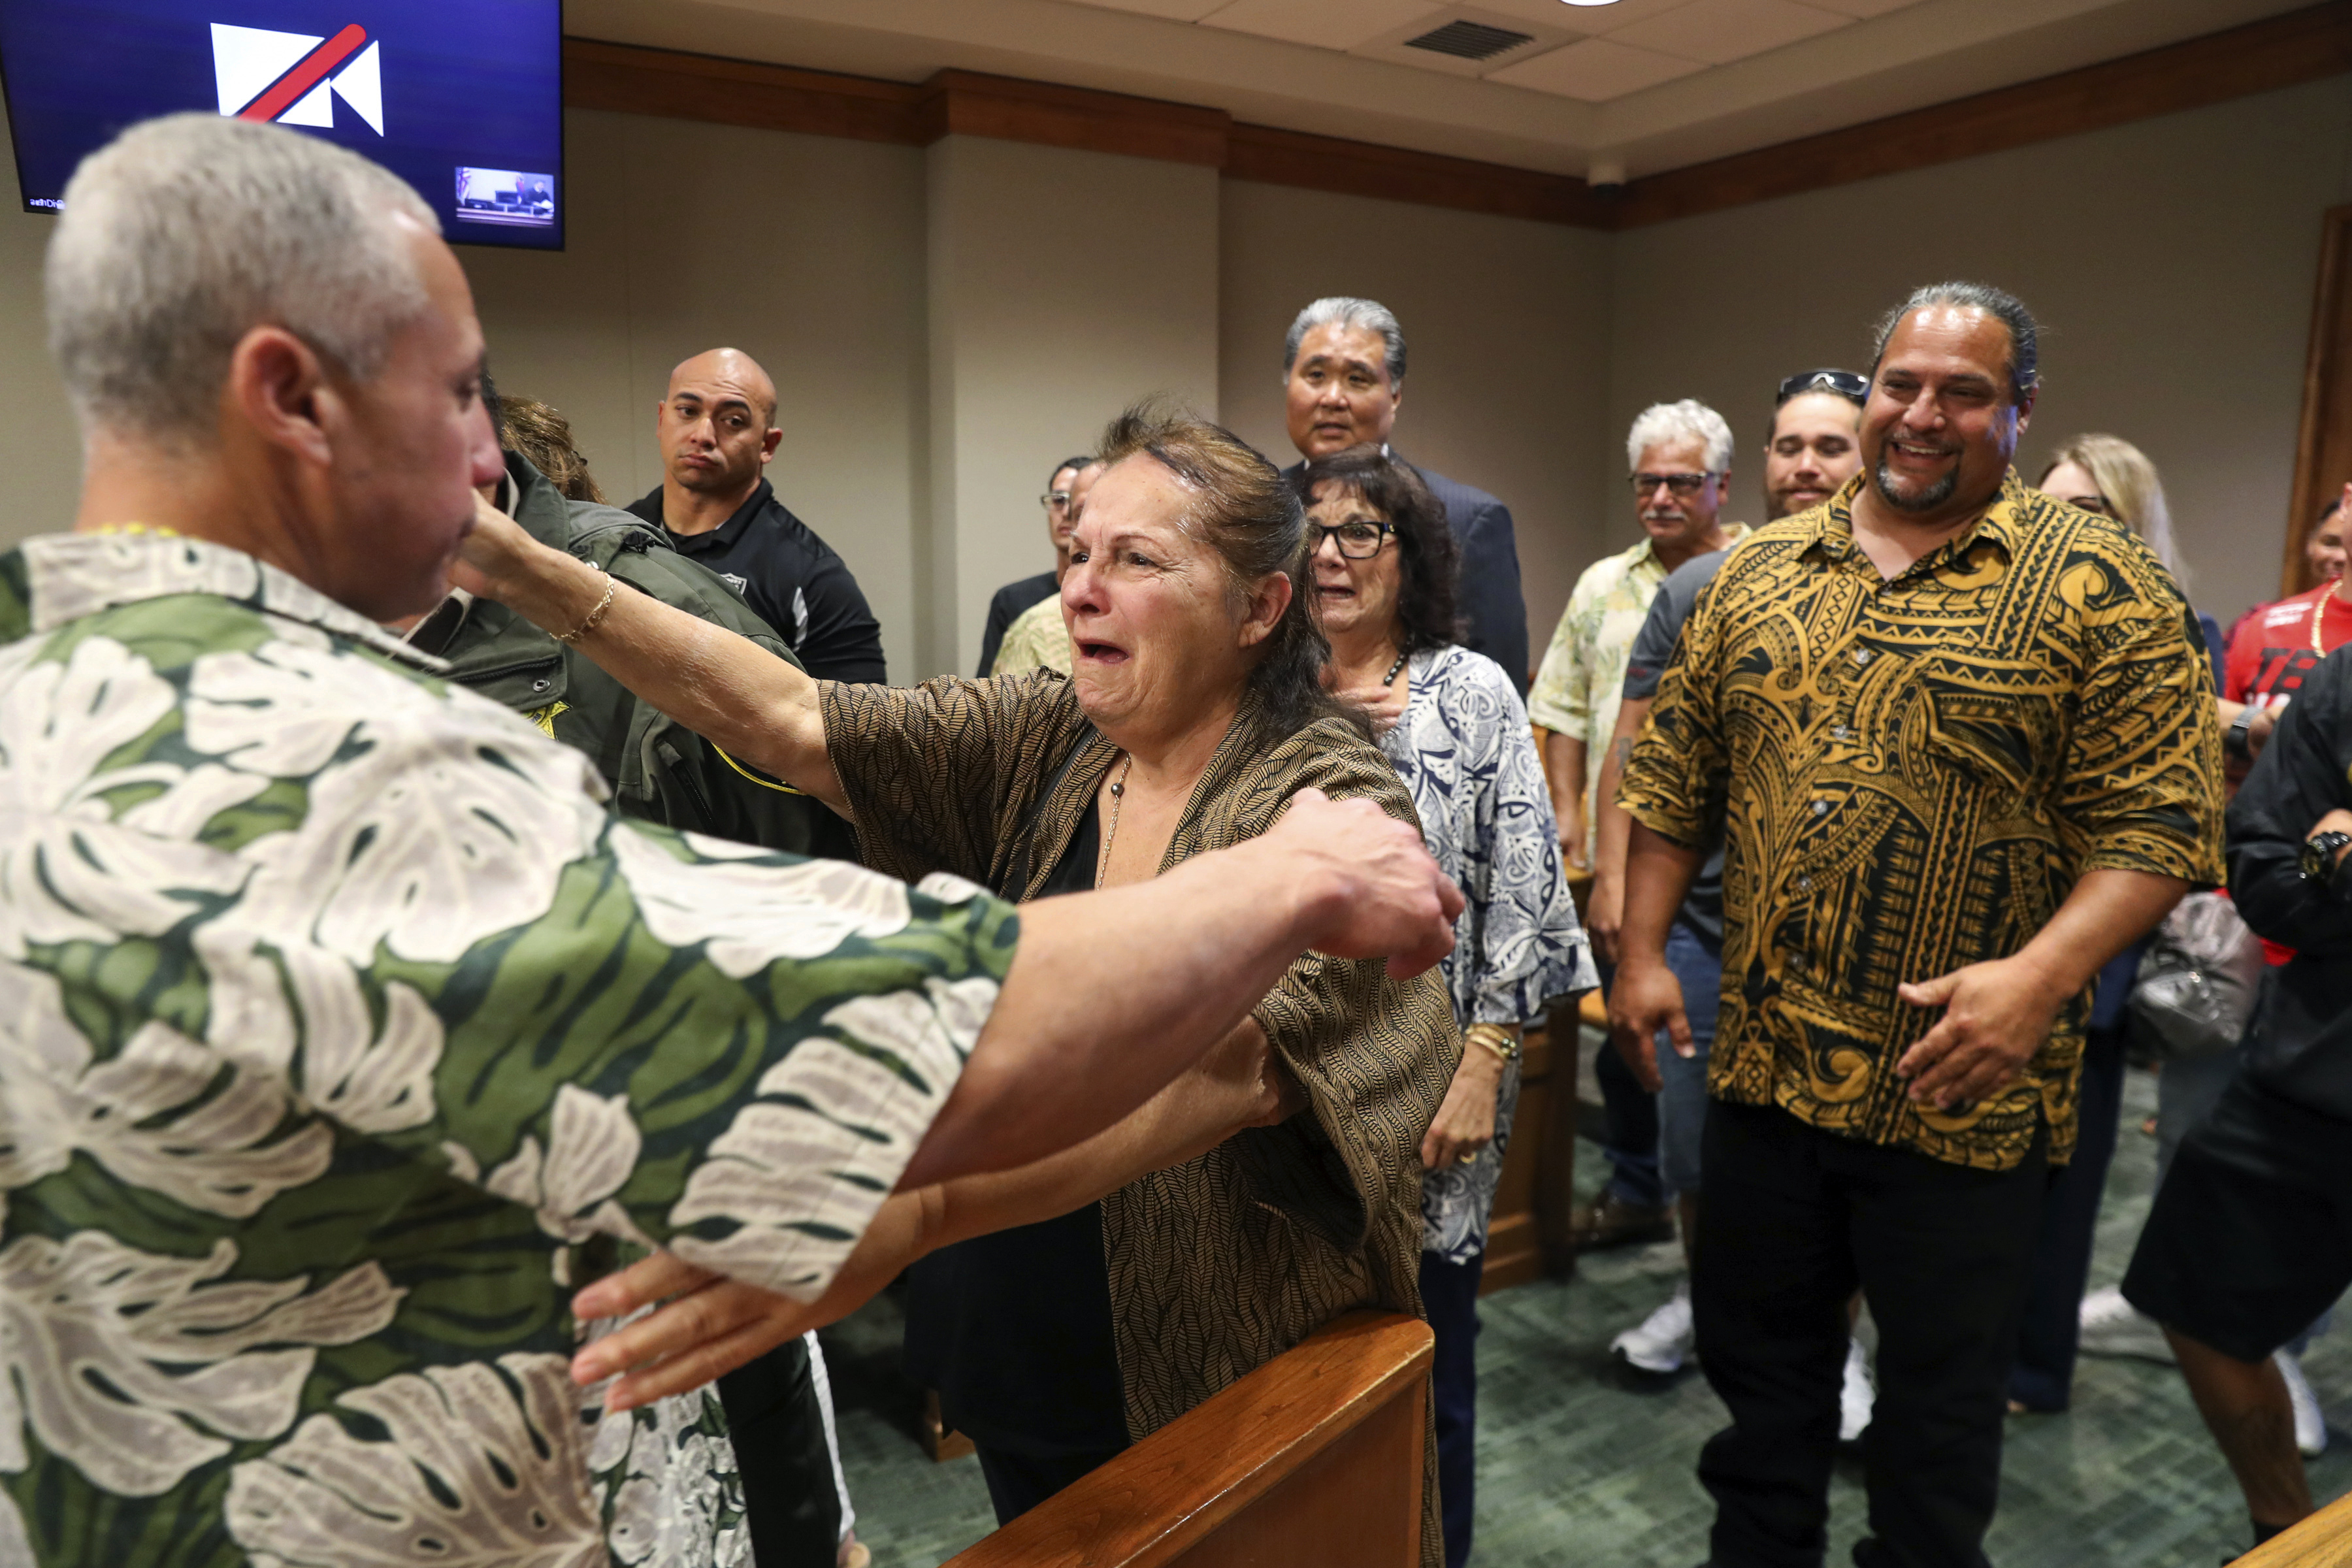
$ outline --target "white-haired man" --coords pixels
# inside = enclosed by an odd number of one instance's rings
[[[1387,447],[1402,401],[1407,364],[1406,338],[1394,313],[1376,300],[1338,296],[1316,300],[1297,313],[1286,335],[1284,369],[1286,431],[1303,460],[1311,461],[1360,444]],[[1528,668],[1528,635],[1513,522],[1508,508],[1495,496],[1416,464],[1411,464],[1443,508],[1458,545],[1457,606],[1463,621],[1463,645],[1495,660],[1525,694]]]
[[[849,866],[769,854],[611,816],[586,758],[468,690],[377,626],[436,605],[499,458],[478,394],[483,343],[463,274],[414,191],[357,156],[297,132],[203,114],[135,127],[78,172],[47,257],[50,336],[86,441],[78,529],[0,556],[0,1319],[9,1325],[0,1417],[0,1562],[205,1564],[411,1560],[745,1562],[742,1501],[708,1391],[639,1405],[625,1381],[602,1419],[574,1382],[569,1291],[646,1246],[826,1310],[867,1286],[920,1183],[1032,1160],[1106,1127],[1218,1042],[1302,947],[1446,951],[1457,904],[1377,813],[1307,800],[1271,837],[1139,887],[1013,911],[965,883],[913,889]]]
[[[1719,414],[1698,401],[1652,405],[1634,419],[1627,437],[1630,485],[1642,542],[1588,568],[1575,585],[1528,695],[1528,716],[1547,731],[1544,757],[1563,850],[1577,865],[1590,866],[1601,752],[1614,729],[1629,655],[1657,593],[1670,573],[1695,556],[1725,549],[1748,532],[1744,525],[1720,521],[1734,452],[1733,432]],[[1570,1237],[1579,1251],[1665,1238],[1672,1235],[1671,1201],[1661,1170],[1656,1098],[1612,1051],[1595,1060],[1608,1131],[1603,1151],[1612,1173],[1594,1202],[1573,1216]],[[1641,1370],[1667,1373],[1678,1368],[1691,1339],[1687,1290],[1681,1290],[1616,1352]]]

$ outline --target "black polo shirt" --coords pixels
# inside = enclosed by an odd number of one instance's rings
[[[679,533],[666,527],[659,488],[625,510],[663,529],[677,551],[721,576],[793,650],[811,675],[820,679],[856,683],[882,683],[887,679],[878,625],[848,567],[830,547],[776,498],[772,483],[764,478],[745,502],[719,527],[705,533]]]

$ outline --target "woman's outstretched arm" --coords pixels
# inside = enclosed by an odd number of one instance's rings
[[[732,632],[633,590],[565,552],[541,544],[501,512],[483,502],[463,549],[457,574],[457,584],[506,605],[544,630],[561,637],[593,622],[574,646],[633,692],[719,748],[796,786],[846,817],[850,812],[827,754],[816,681],[800,669]]]

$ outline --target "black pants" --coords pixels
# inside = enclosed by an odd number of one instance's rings
[[[1122,1449],[1109,1449],[1098,1452],[1040,1455],[1001,1447],[975,1440],[976,1451],[999,1525],[1005,1525],[1109,1460]]]
[[[2125,1069],[2125,1029],[2092,1030],[2086,1042],[2079,1094],[2077,1142],[2070,1163],[2052,1177],[2038,1236],[2016,1362],[2009,1380],[2010,1396],[2034,1411],[2053,1412],[2067,1408],[2079,1343],[2080,1312],[2106,1175],[2116,1146]]]
[[[753,1553],[761,1568],[831,1568],[837,1555],[842,1518],[819,1402],[804,1341],[796,1338],[717,1380],[743,1487]]]
[[[1814,1568],[1826,1555],[1827,1489],[1835,1451],[1849,1297],[1862,1288],[1879,1330],[1877,1404],[1864,1441],[1873,1537],[1855,1548],[1864,1568],[1978,1568],[1997,1498],[2006,1383],[2047,1178],[2045,1139],[2015,1171],[1985,1173],[1821,1132],[1779,1110],[1710,1103],[1704,1142],[1705,1192],[1692,1285],[1697,1349],[1707,1379],[1734,1420],[1704,1447],[1698,1474],[1719,1509],[1710,1540],[1716,1568]]]
[[[1432,1386],[1438,1458],[1439,1492],[1446,1568],[1463,1568],[1469,1556],[1473,1529],[1475,1464],[1476,1341],[1480,1327],[1476,1306],[1483,1272],[1483,1253],[1462,1264],[1452,1263],[1436,1252],[1422,1253],[1419,1274],[1425,1314],[1434,1335]]]

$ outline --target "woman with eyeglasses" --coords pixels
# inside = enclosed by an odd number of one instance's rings
[[[1475,1310],[1486,1232],[1517,1094],[1522,1027],[1555,1003],[1599,983],[1563,876],[1555,817],[1524,708],[1503,668],[1456,642],[1455,543],[1443,513],[1412,468],[1362,445],[1305,465],[1293,479],[1308,517],[1314,603],[1331,649],[1330,682],[1339,696],[1370,713],[1383,750],[1411,792],[1429,850],[1466,899],[1443,972],[1466,1045],[1446,1095],[1423,1142],[1421,1295],[1436,1340],[1433,1374],[1441,1503],[1448,1568],[1459,1568],[1469,1553],[1474,1479]]]

